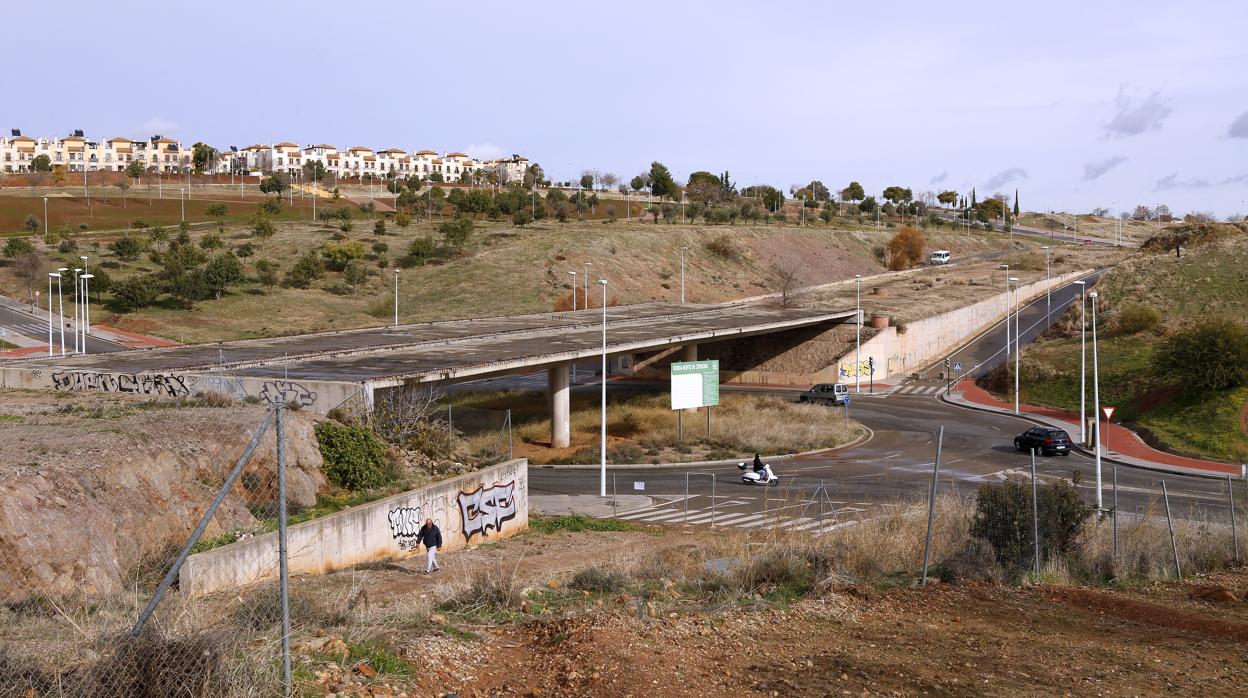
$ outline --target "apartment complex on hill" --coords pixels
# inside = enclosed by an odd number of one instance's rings
[[[523,180],[530,164],[527,158],[517,155],[502,159],[478,160],[458,151],[441,155],[431,150],[408,151],[393,148],[377,151],[361,145],[345,149],[326,144],[300,146],[292,141],[217,149],[203,171],[216,174],[297,173],[319,161],[327,176],[336,179],[356,178],[419,177],[454,182],[492,172],[500,183]],[[194,168],[192,148],[172,139],[159,136],[137,141],[119,137],[100,141],[87,139],[80,131],[63,138],[31,138],[14,129],[9,137],[0,137],[0,173],[25,173],[35,171],[34,159],[47,155],[49,167],[62,167],[69,172],[124,171],[135,161],[142,162],[145,171],[155,173],[182,173]]]

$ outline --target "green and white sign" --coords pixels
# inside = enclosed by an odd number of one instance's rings
[[[678,362],[670,364],[672,409],[687,409],[719,405],[719,360],[706,360],[704,361]]]

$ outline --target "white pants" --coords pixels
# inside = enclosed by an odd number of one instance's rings
[[[436,556],[437,548],[427,548],[426,573],[427,573],[440,568]]]

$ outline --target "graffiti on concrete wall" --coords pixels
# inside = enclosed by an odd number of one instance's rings
[[[87,371],[59,371],[51,374],[54,389],[68,391],[86,391],[133,394],[173,397],[184,397],[190,395],[190,384],[193,384],[193,379],[175,374],[125,374],[99,373]]]
[[[869,377],[871,376],[870,364],[868,358],[857,363],[857,371],[855,371],[855,362],[842,362],[839,366],[839,375],[844,378],[852,378],[856,376]],[[900,370],[901,362],[899,356],[895,356],[887,358],[887,370],[877,362],[875,369],[876,378],[894,374]]]
[[[280,402],[288,404],[293,402],[303,406],[310,406],[316,401],[317,393],[308,389],[296,382],[284,380],[277,380],[265,382],[259,395],[260,399],[271,404]]]
[[[488,488],[481,484],[473,492],[459,492],[458,499],[460,507],[463,537],[467,541],[471,541],[473,535],[480,534],[487,537],[490,530],[500,531],[503,524],[517,515],[517,504],[515,496],[516,484],[513,480],[504,484],[496,483]]]
[[[396,540],[401,551],[417,550],[419,544],[417,536],[423,524],[422,511],[420,506],[414,507],[402,507],[391,509],[388,513],[388,517],[392,538]]]

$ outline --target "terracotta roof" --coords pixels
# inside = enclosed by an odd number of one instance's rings
[[[365,151],[372,152],[372,149],[360,146],[356,146],[349,149],[349,152]]]
[[[292,147],[297,148],[298,146],[297,144],[289,142],[282,142],[274,145],[273,147]]]
[[[177,143],[177,141],[168,138],[162,137],[154,141],[157,143]]]
[[[405,154],[406,151],[398,148],[392,148],[381,151],[380,152],[384,154],[391,154],[396,153],[401,154]]]
[[[35,139],[27,136],[17,136],[10,139],[14,142],[21,141],[35,142]]]
[[[106,143],[129,143],[134,142],[129,139],[124,137],[117,137],[106,140]]]
[[[418,156],[423,155],[437,155],[437,151],[427,150],[421,150],[414,153]]]
[[[82,137],[76,136],[68,136],[61,139],[63,141],[82,141],[86,140]]]
[[[448,158],[453,158],[457,157],[461,158],[465,158],[470,157],[464,153],[454,152],[455,153],[450,153],[445,156]]]

